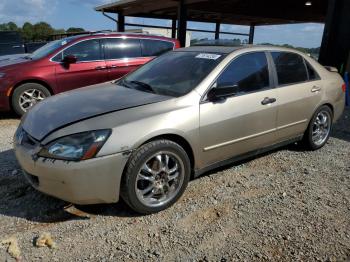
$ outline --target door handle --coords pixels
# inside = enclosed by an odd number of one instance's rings
[[[261,101],[262,106],[263,105],[266,105],[274,103],[277,101],[276,98],[273,98],[265,97],[263,101]]]
[[[98,66],[94,69],[99,70],[103,70],[107,68],[106,66]]]
[[[117,65],[111,65],[110,68],[114,69],[118,67]]]
[[[321,87],[316,86],[312,86],[314,87],[311,89],[311,92],[319,92],[321,89]]]

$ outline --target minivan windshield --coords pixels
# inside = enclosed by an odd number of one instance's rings
[[[178,97],[185,95],[195,88],[222,60],[225,56],[220,53],[211,53],[187,51],[171,51],[153,60],[134,72],[121,79],[117,84],[130,88],[141,90],[147,92],[151,92],[163,95]]]
[[[69,43],[75,39],[77,37],[70,37],[66,38],[50,42],[47,44],[38,49],[28,56],[28,58],[35,60],[41,59],[42,58],[50,54],[56,50],[57,49]]]

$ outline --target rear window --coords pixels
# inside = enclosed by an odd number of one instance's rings
[[[310,64],[309,62],[305,61],[308,72],[309,80],[316,80],[320,79],[319,75],[318,74],[315,70]]]
[[[304,60],[300,55],[292,53],[284,52],[271,52],[275,64],[278,78],[279,85],[283,85],[294,84],[307,81],[308,80],[308,76],[305,65]]]
[[[117,59],[130,58],[141,57],[141,51],[140,40],[138,39],[132,39],[114,38],[104,39],[105,54],[106,60]]]
[[[21,43],[22,41],[22,39],[19,33],[17,32],[0,32],[0,44],[11,43]]]
[[[171,42],[158,40],[143,39],[141,40],[142,52],[142,56],[147,57],[158,56],[168,51],[173,50],[174,46],[174,43]]]

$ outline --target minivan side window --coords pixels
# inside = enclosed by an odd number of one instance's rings
[[[133,39],[127,38],[129,39],[117,38],[108,38],[104,40],[105,54],[105,58],[108,60],[127,58],[130,58],[141,57],[141,51],[140,40],[138,39]]]
[[[56,61],[60,58],[62,60],[65,56],[70,55],[74,55],[77,59],[78,62],[84,62],[100,60],[102,59],[101,52],[100,42],[97,38],[92,40],[83,41],[73,45],[70,47],[66,49],[53,59]]]
[[[303,57],[299,55],[294,53],[282,52],[272,52],[271,54],[276,68],[278,80],[279,85],[287,85],[294,84],[307,81],[308,80],[308,76],[305,65]]]
[[[235,59],[231,63],[224,71],[219,77],[216,83],[217,88],[224,88],[230,86],[237,86],[237,95],[254,92],[270,87],[269,74],[268,63],[266,55],[264,52],[256,52],[242,55]]]
[[[173,50],[174,46],[174,43],[166,41],[157,40],[145,39],[141,39],[142,52],[142,56],[147,57],[158,56],[168,51]]]

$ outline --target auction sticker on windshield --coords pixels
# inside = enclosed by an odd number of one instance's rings
[[[217,54],[203,53],[201,53],[197,55],[196,58],[206,59],[215,60],[216,60],[222,56]]]

